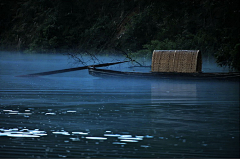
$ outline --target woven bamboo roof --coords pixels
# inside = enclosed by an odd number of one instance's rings
[[[201,72],[202,66],[202,61],[201,54],[199,50],[155,50],[153,51],[152,60],[152,72],[173,72],[190,73],[194,73]]]

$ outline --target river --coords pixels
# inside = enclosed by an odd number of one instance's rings
[[[76,67],[67,56],[55,54],[29,54],[0,52],[0,158],[23,158],[79,158],[83,157],[98,158],[112,157],[117,158],[125,157],[134,158],[166,158],[170,157],[197,158],[204,157],[213,158],[239,158],[239,81],[217,80],[177,80],[165,79],[161,80],[125,79],[104,79],[90,76],[87,70],[37,77],[15,77],[19,75]],[[113,69],[129,70],[128,64],[110,67]],[[202,68],[208,70],[206,62]],[[216,67],[211,70],[220,69]]]

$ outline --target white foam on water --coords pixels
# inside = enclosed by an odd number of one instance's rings
[[[6,129],[2,131],[6,132],[11,132],[13,130],[9,130]]]
[[[111,133],[113,131],[104,131],[107,133]]]
[[[62,135],[71,135],[67,132],[52,132],[54,134],[56,134],[59,135],[57,134]]]
[[[128,143],[118,142],[113,142],[112,144],[124,145]]]
[[[80,139],[78,138],[69,138],[73,141],[80,141]]]
[[[66,112],[68,113],[75,113],[76,111],[69,110],[69,111]]]
[[[45,115],[56,115],[56,113],[45,113]]]
[[[7,114],[11,115],[18,115],[18,113],[13,112],[11,112]]]
[[[122,135],[118,134],[104,134],[104,136],[109,137],[120,137]]]
[[[142,138],[132,137],[118,137],[118,139],[125,140],[144,140]]]
[[[32,115],[32,113],[16,113],[19,115]]]
[[[82,135],[88,135],[90,133],[82,132],[72,132],[72,134],[77,135],[77,134]]]
[[[146,148],[151,147],[147,145],[142,145],[140,146]]]
[[[6,136],[11,137],[41,137],[37,135],[35,135],[21,134],[12,134],[10,133]]]
[[[86,137],[86,139],[99,140],[107,140],[107,138],[101,137]]]
[[[37,134],[35,135],[42,136],[47,136],[47,134],[43,133],[39,133],[41,134]]]
[[[121,135],[121,137],[132,137],[132,135]]]
[[[11,112],[13,110],[2,110],[5,112]]]
[[[16,134],[24,134],[24,132],[9,132],[7,133]]]
[[[38,133],[45,133],[45,131],[33,130],[31,130],[31,133],[37,134]]]
[[[11,113],[18,113],[20,111],[11,111]]]
[[[138,138],[144,138],[144,136],[135,136]]]
[[[125,139],[127,140],[119,140],[122,142],[139,142],[136,140],[129,140]]]
[[[0,133],[0,136],[8,136],[9,133]]]
[[[153,136],[145,135],[147,136],[143,136],[146,138],[153,138]]]
[[[0,136],[16,137],[36,137],[45,136],[48,134],[44,131],[32,130],[27,129],[23,129],[19,130],[18,128],[15,128],[11,129],[0,129],[5,132],[1,133],[0,132]]]
[[[41,136],[47,136],[47,133],[45,131],[31,130],[30,130],[29,134],[31,134]]]

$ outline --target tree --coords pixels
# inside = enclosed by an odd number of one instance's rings
[[[180,1],[176,0],[167,0],[163,1],[155,0],[148,1],[144,0],[136,0],[132,1],[122,0],[104,0],[100,1],[96,0],[91,1],[61,0],[52,1],[46,0],[24,0],[18,1],[14,0],[12,1],[4,1],[0,3],[1,20],[0,31],[1,48],[14,48],[18,50],[34,52],[71,52],[74,57],[78,56],[80,60],[82,55],[87,54],[93,57],[106,51],[110,50],[115,53],[125,53],[137,56],[151,56],[152,49],[199,49],[206,56],[215,55],[217,61],[220,65],[235,68],[239,70],[239,63],[237,59],[239,58],[240,13],[238,5],[238,0],[214,0],[210,1],[206,0],[184,0]]]

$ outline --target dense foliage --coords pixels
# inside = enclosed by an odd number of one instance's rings
[[[149,58],[153,50],[158,49],[199,49],[204,55],[214,55],[220,65],[227,66],[240,70],[240,64],[239,60],[240,52],[240,12],[238,0],[180,0],[152,0],[150,1],[144,0],[63,0],[5,0],[0,3],[0,24],[0,33],[1,49],[23,50],[33,52],[55,52],[66,51],[82,53],[87,52],[101,53],[107,50],[127,52],[135,56],[143,55]]]

